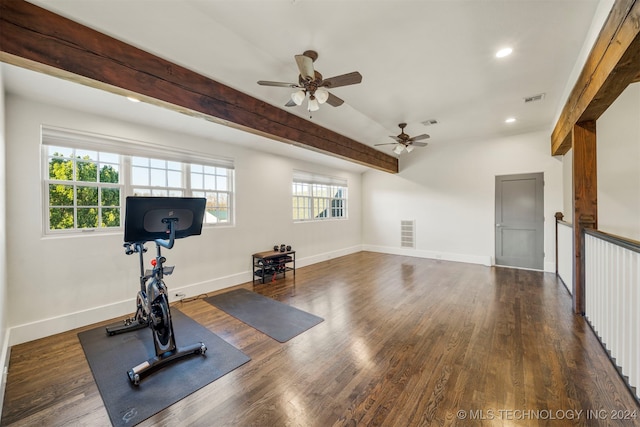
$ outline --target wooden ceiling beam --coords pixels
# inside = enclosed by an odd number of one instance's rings
[[[141,95],[144,101],[281,141],[307,148],[383,171],[398,173],[398,159],[373,148],[245,94],[211,79],[44,9],[22,0],[0,0],[0,60],[9,63],[116,93],[128,95],[134,94]]]
[[[575,85],[564,107],[551,136],[551,155],[564,155],[571,147],[571,133],[575,124],[599,119],[602,114],[632,82],[637,81],[640,71],[640,0],[616,0]]]

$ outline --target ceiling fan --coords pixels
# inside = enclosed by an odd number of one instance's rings
[[[416,147],[423,147],[429,145],[425,142],[420,142],[420,141],[431,137],[427,134],[422,134],[417,136],[411,137],[404,132],[404,128],[408,125],[405,123],[401,123],[398,125],[401,129],[401,133],[396,136],[389,136],[397,141],[393,143],[374,144],[375,146],[390,145],[395,145],[393,151],[397,154],[401,154],[405,150],[410,153]]]
[[[313,63],[318,57],[317,51],[307,50],[301,55],[294,55],[300,73],[298,79],[298,83],[293,83],[266,81],[261,80],[257,82],[260,85],[268,86],[287,87],[298,90],[291,95],[291,100],[284,105],[289,106],[301,105],[308,96],[308,103],[307,108],[310,112],[318,110],[320,104],[326,103],[335,107],[342,105],[344,101],[338,97],[328,92],[328,89],[360,83],[363,80],[361,74],[357,71],[325,79],[318,71],[314,70]]]

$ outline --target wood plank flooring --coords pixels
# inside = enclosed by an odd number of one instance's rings
[[[178,303],[176,307],[251,357],[251,361],[138,425],[145,426],[481,426],[619,426],[640,425],[640,406],[625,386],[583,318],[572,314],[570,296],[554,274],[363,252],[298,269],[295,281],[291,277],[264,285],[243,285],[252,290],[325,318],[323,322],[286,343],[281,344],[199,299]],[[12,347],[1,425],[24,426],[111,425],[78,339],[77,331],[97,327],[92,326]]]

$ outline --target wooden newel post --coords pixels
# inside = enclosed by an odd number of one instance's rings
[[[585,314],[585,286],[584,275],[585,271],[584,246],[584,228],[597,228],[597,204],[596,125],[595,121],[586,121],[575,125],[572,134],[573,160],[573,196],[574,210],[573,214],[574,236],[574,252],[575,256],[574,263],[573,306],[575,314]]]
[[[596,222],[595,216],[591,215],[581,215],[579,219],[579,223],[582,227],[583,229],[588,228],[595,228]]]

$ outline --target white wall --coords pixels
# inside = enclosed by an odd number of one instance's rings
[[[636,83],[629,86],[604,113],[597,121],[597,144],[598,210],[598,229],[605,232],[640,241],[640,83]]]
[[[6,379],[4,374],[5,368],[8,364],[9,348],[8,340],[7,321],[8,302],[7,297],[7,265],[6,250],[7,246],[6,225],[6,164],[5,147],[6,149],[5,130],[5,102],[3,81],[2,68],[0,68],[0,368],[3,372],[0,372],[0,413],[2,410],[2,404]]]
[[[166,281],[170,292],[180,291],[193,296],[250,281],[251,253],[270,249],[274,244],[290,244],[297,252],[297,267],[361,250],[361,175],[243,149],[215,141],[176,134],[46,105],[11,95],[6,98],[7,110],[7,174],[12,178],[7,190],[7,222],[12,225],[7,230],[9,301],[8,323],[11,328],[11,345],[103,320],[131,313],[134,309],[134,299],[139,286],[137,257],[124,255],[122,233],[65,237],[43,237],[42,192],[40,154],[40,130],[42,124],[168,146],[177,145],[184,149],[215,155],[234,158],[236,171],[236,226],[203,229],[202,235],[179,240],[171,251],[164,251],[170,265],[176,265],[176,270]],[[349,187],[349,220],[293,224],[291,202],[291,183],[293,168],[347,178]]]
[[[433,141],[428,147],[415,149],[410,156],[401,157],[401,172],[395,176],[374,171],[366,172],[363,177],[363,209],[366,214],[363,220],[363,242],[366,249],[417,256],[492,265],[494,260],[495,224],[495,177],[500,175],[543,172],[545,181],[544,201],[545,221],[544,233],[545,271],[555,271],[555,223],[554,213],[562,208],[562,160],[550,156],[549,132],[541,131],[522,135],[489,140],[439,144]],[[400,220],[416,220],[416,249],[400,248]]]

